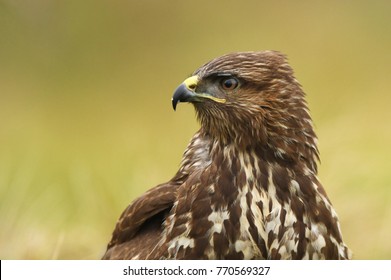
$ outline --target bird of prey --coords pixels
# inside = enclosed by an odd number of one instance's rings
[[[103,259],[349,259],[352,255],[343,241],[337,214],[317,177],[317,164],[319,157],[316,138],[304,93],[284,55],[275,51],[257,52],[241,52],[231,53],[214,59],[200,67],[175,90],[172,100],[174,111],[179,101],[192,103],[201,126],[185,150],[179,170],[172,179],[151,189],[131,203],[125,210],[117,223]]]

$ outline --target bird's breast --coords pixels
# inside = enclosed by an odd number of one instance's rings
[[[168,249],[170,257],[180,258],[207,259],[252,259],[267,258],[265,243],[266,238],[264,228],[263,208],[267,197],[254,178],[254,168],[238,168],[233,161],[223,161],[219,167],[212,164],[203,171],[196,174],[192,174],[188,180],[189,186],[183,185],[179,191],[179,198],[173,209],[172,219],[169,224]],[[217,176],[211,176],[208,168],[214,168],[213,173],[217,173]],[[225,165],[229,165],[230,169],[221,170]],[[237,163],[240,164],[240,158]]]

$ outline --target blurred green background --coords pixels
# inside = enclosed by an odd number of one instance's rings
[[[340,216],[344,238],[353,251],[355,259],[391,259],[391,148],[390,111],[391,94],[391,1],[171,1],[91,0],[87,1],[15,0],[0,0],[0,259],[97,259],[101,257],[119,215],[129,202],[147,189],[170,179],[177,169],[183,152],[189,140],[198,127],[192,106],[183,104],[174,113],[170,101],[173,90],[196,68],[214,57],[233,51],[274,49],[286,53],[306,93],[319,138],[321,155],[320,178]]]

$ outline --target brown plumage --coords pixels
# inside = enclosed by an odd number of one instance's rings
[[[232,53],[215,59],[202,66],[175,91],[173,98],[174,110],[178,102],[190,102],[194,105],[201,127],[192,139],[185,152],[179,171],[171,180],[150,190],[130,204],[118,221],[103,259],[345,259],[350,258],[350,251],[343,242],[337,215],[316,175],[319,156],[316,137],[303,92],[284,56],[275,51]]]

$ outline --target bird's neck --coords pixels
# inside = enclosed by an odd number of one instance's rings
[[[245,147],[238,145],[234,142],[230,143],[224,143],[201,131],[196,133],[186,150],[184,155],[179,173],[182,176],[193,176],[202,181],[202,185],[207,185],[220,186],[226,188],[230,186],[237,188],[249,181],[254,182],[263,177],[262,172],[267,163],[262,151],[259,147]],[[213,179],[208,174],[218,174]],[[224,192],[230,193],[229,189]],[[236,192],[233,188],[231,191]]]
[[[268,105],[259,112],[259,106],[236,107],[232,106],[227,110],[219,110],[205,106],[195,105],[197,116],[201,124],[201,129],[198,136],[209,140],[210,147],[217,146],[221,146],[221,150],[226,150],[226,148],[233,148],[236,152],[247,154],[253,152],[259,157],[269,162],[276,162],[282,165],[291,164],[295,164],[304,165],[316,174],[317,170],[317,163],[319,159],[319,152],[317,146],[317,138],[313,128],[312,121],[304,100],[299,98],[296,105],[293,109],[286,111],[287,116],[281,113],[282,109],[276,110],[270,110],[273,106],[285,107],[284,103]],[[213,149],[211,149],[211,155],[213,156]]]
[[[263,188],[268,185],[268,181],[272,172],[276,178],[289,181],[291,177],[301,174],[315,176],[316,174],[305,162],[297,161],[283,157],[268,147],[264,147],[262,144],[243,147],[234,142],[230,143],[223,143],[217,139],[212,137],[200,130],[193,138],[185,152],[179,173],[183,177],[193,176],[198,178],[203,186],[207,185],[222,188],[224,193],[234,192],[246,185],[256,186],[258,188]],[[212,178],[208,175],[217,174]],[[231,190],[226,190],[231,187]]]

